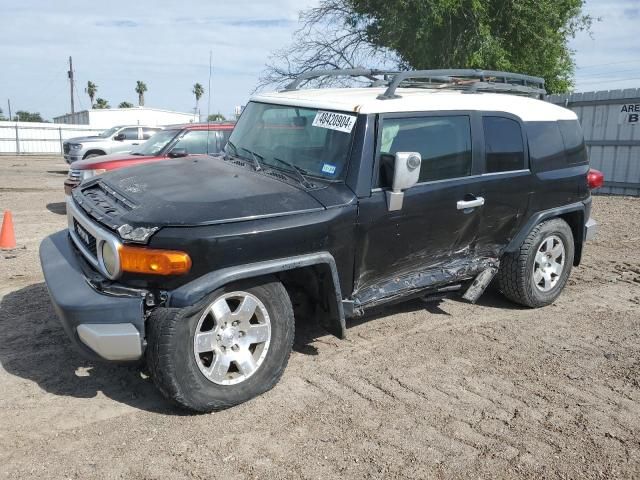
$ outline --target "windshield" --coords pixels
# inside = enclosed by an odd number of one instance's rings
[[[136,155],[153,156],[158,155],[175,137],[181,130],[163,130],[153,135],[145,142],[133,151],[131,152]]]
[[[117,131],[122,127],[113,127],[103,132],[99,135],[97,135],[101,138],[107,138],[113,135]]]
[[[263,165],[291,171],[296,170],[305,174],[328,179],[341,179],[345,175],[347,159],[351,143],[352,131],[357,117],[353,114],[332,112],[315,109],[250,102],[243,112],[229,140],[228,153],[254,161],[256,156]]]

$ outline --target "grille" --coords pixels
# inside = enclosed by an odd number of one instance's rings
[[[80,225],[78,221],[74,218],[73,220],[76,236],[89,251],[93,256],[93,257],[97,259],[97,249],[96,238]]]
[[[283,174],[273,171],[267,171],[266,174],[275,178],[277,178],[284,181],[290,181],[290,178]]]
[[[63,145],[63,150],[65,154],[69,153],[70,149],[70,144],[65,142]]]

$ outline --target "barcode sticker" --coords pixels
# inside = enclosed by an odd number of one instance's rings
[[[312,124],[313,126],[323,128],[349,133],[351,132],[356,121],[356,116],[346,114],[324,111],[318,111]]]

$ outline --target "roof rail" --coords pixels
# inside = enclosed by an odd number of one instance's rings
[[[388,75],[393,75],[399,72],[386,71],[370,69],[325,69],[321,70],[314,70],[305,72],[296,77],[293,81],[286,86],[283,91],[292,91],[297,90],[302,83],[311,79],[326,76],[340,76],[361,77],[365,77],[374,82],[379,82],[381,79],[377,77]]]
[[[401,98],[395,92],[402,82],[417,79],[424,80],[420,83],[416,82],[416,86],[423,86],[433,84],[433,87],[453,85],[455,87],[473,91],[509,92],[513,93],[542,95],[546,94],[543,78],[514,73],[487,70],[465,69],[441,69],[437,70],[408,71],[396,73],[385,92],[376,98],[383,100]]]

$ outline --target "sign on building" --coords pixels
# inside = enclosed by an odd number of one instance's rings
[[[621,106],[619,117],[619,124],[625,124],[636,125],[640,123],[640,104],[625,104]]]

